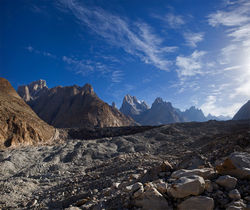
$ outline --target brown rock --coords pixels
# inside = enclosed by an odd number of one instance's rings
[[[195,196],[197,197],[192,197],[187,199],[181,203],[178,207],[179,210],[212,210],[214,207],[214,200],[212,198],[203,196]]]
[[[234,189],[237,183],[237,179],[228,175],[224,175],[226,176],[220,176],[216,181],[216,183],[223,187],[227,189]]]
[[[33,145],[45,142],[53,139],[56,133],[56,130],[40,119],[24,101],[20,97],[16,92],[9,82],[5,78],[0,78],[0,148],[10,147],[21,145]]]
[[[248,153],[238,152],[234,152],[236,153],[232,153],[221,165],[216,166],[217,171],[221,174],[225,174],[234,176],[238,178],[243,178],[250,179],[250,154]]]
[[[154,209],[155,210],[159,210],[166,209],[166,210],[170,209],[167,201],[163,196],[163,195],[156,190],[153,186],[149,185],[145,188],[145,192],[144,192],[138,197],[134,200],[134,204],[144,210],[150,210]]]

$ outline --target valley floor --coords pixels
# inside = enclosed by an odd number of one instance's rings
[[[172,124],[153,128],[149,127],[137,131],[130,127],[131,135],[127,127],[125,133],[122,131],[112,137],[112,128],[106,138],[100,130],[102,138],[92,137],[86,138],[86,132],[80,129],[66,130],[70,135],[57,144],[32,147],[25,147],[14,149],[8,149],[0,151],[0,208],[5,209],[56,209],[72,208],[77,205],[80,209],[87,209],[87,203],[91,200],[95,205],[90,205],[89,209],[124,209],[128,208],[135,209],[136,207],[129,203],[131,198],[126,194],[118,190],[111,191],[114,188],[118,188],[118,183],[125,186],[138,181],[150,169],[157,166],[166,160],[177,170],[183,168],[193,169],[199,166],[208,167],[213,167],[234,151],[250,153],[250,121],[229,121],[223,122],[209,121],[202,123],[197,122]]]

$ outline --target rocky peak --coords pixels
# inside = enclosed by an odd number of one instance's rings
[[[154,109],[160,107],[164,107],[168,108],[173,109],[172,104],[169,102],[164,101],[161,97],[157,97],[154,102],[153,101],[152,108],[150,109]]]
[[[82,89],[85,93],[92,94],[94,94],[94,90],[92,86],[91,85],[87,83],[87,84],[84,85]]]
[[[26,102],[32,100],[36,99],[40,94],[48,89],[47,85],[45,80],[39,79],[41,80],[34,81],[27,85],[23,85],[18,87],[18,93]]]
[[[135,96],[131,96],[127,94],[125,97],[124,96],[122,107],[121,105],[120,111],[126,115],[133,117],[134,115],[138,115],[147,110],[148,109],[148,105],[143,101],[144,102],[140,102]]]
[[[204,114],[201,109],[196,108],[195,106],[191,106],[190,108],[185,110],[185,112],[183,112],[183,115],[187,122],[188,121],[201,121],[199,122],[205,121],[207,120],[205,116],[204,115]]]

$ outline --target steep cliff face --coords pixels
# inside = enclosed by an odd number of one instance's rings
[[[233,118],[233,120],[245,120],[250,119],[250,100],[245,104],[243,105],[235,115]]]
[[[92,86],[89,84],[84,85],[86,86],[80,87],[76,85],[67,87],[58,86],[39,93],[39,97],[37,97],[32,100],[28,101],[28,103],[31,107],[43,120],[52,125],[59,128],[66,127],[91,127],[95,126],[100,127],[107,127],[120,126],[135,125],[134,121],[130,118],[125,116],[115,108],[110,106],[106,103],[101,100],[95,93]]]
[[[7,80],[3,78],[0,78],[0,148],[4,148],[12,146],[27,145],[33,145],[48,141],[54,138],[55,133],[55,129],[51,126],[50,126],[38,117],[26,103],[21,98]]]

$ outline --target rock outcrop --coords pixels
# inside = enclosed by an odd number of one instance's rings
[[[134,121],[130,118],[123,115],[120,111],[104,102],[97,96],[90,84],[87,84],[82,87],[76,85],[72,86],[64,87],[60,86],[48,89],[45,87],[46,91],[39,90],[37,94],[36,93],[32,94],[38,97],[31,97],[32,100],[26,101],[36,113],[42,119],[51,125],[59,128],[68,127],[72,128],[79,127],[107,127],[122,126],[135,125]],[[33,87],[32,83],[25,87]]]
[[[250,119],[250,100],[245,104],[243,105],[235,115],[233,118],[233,120],[245,120]]]
[[[4,148],[12,146],[25,145],[33,145],[48,141],[54,138],[55,133],[55,129],[40,119],[16,92],[9,82],[5,78],[0,78],[0,148]]]

